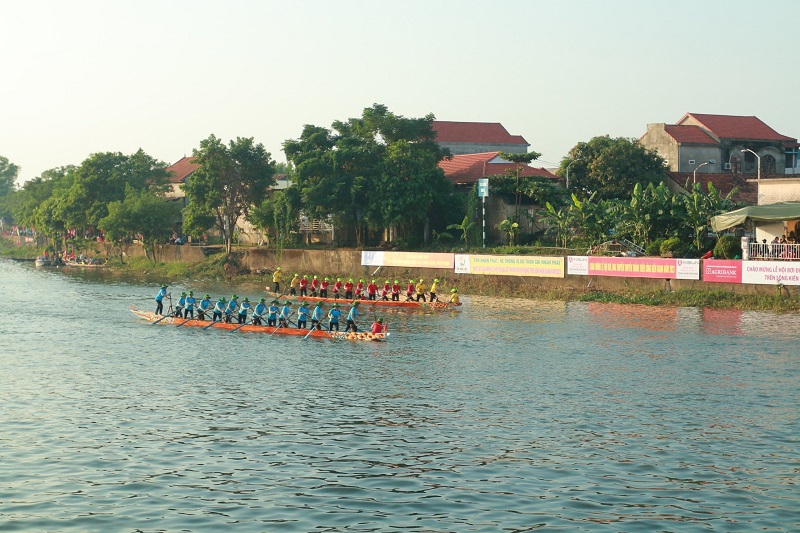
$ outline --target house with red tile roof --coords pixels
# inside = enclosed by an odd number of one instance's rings
[[[522,165],[502,159],[497,151],[482,153],[455,155],[451,158],[440,161],[438,166],[443,170],[445,177],[457,187],[462,187],[468,190],[480,179],[501,176],[515,176],[518,169],[520,177],[537,177],[561,183],[562,179],[543,168],[538,168],[527,165]],[[513,200],[509,202],[501,196],[492,194],[490,185],[490,194],[487,200],[486,221],[486,230],[490,240],[498,242],[502,240],[502,232],[496,229],[497,225],[505,219],[512,219],[515,215],[515,206]],[[521,234],[532,233],[542,230],[546,226],[534,222],[538,206],[527,204],[522,207],[527,215],[519,220]]]
[[[647,131],[639,140],[645,147],[655,151],[666,160],[669,171],[696,174],[741,174],[755,178],[774,175],[782,175],[800,172],[797,165],[798,139],[780,134],[755,116],[742,116],[687,113],[674,124],[648,124]]]
[[[454,155],[493,152],[526,153],[530,145],[521,135],[511,135],[501,123],[440,121],[433,121],[432,126],[437,135],[436,142],[442,147],[447,149]]]
[[[185,199],[185,195],[180,186],[200,167],[194,161],[192,157],[185,156],[175,163],[166,168],[170,176],[169,178],[171,185],[171,190],[165,195],[169,198],[179,199],[177,198]],[[185,206],[185,200],[183,205]]]

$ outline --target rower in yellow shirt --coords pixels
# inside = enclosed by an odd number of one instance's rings
[[[451,291],[450,304],[456,306],[461,305],[458,292],[456,288],[452,288]]]

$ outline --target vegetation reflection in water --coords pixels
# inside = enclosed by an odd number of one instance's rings
[[[800,363],[794,348],[800,323],[796,315],[466,297],[462,311],[437,314],[398,312],[385,313],[397,334],[386,344],[321,342],[147,325],[131,316],[127,305],[152,306],[153,286],[106,282],[88,276],[46,272],[0,260],[0,289],[10,309],[29,309],[33,302],[54,302],[56,313],[0,323],[0,399],[4,407],[0,429],[0,517],[9,531],[218,530],[234,527],[244,531],[479,531],[549,529],[596,531],[713,530],[720,531],[793,530],[797,520],[797,409],[800,393]],[[216,292],[234,292],[234,287],[219,285]]]

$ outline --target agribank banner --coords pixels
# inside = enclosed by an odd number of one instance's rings
[[[595,257],[569,256],[568,261],[568,274],[600,276],[670,279],[687,279],[700,280],[700,259],[639,258],[617,257]]]
[[[564,258],[547,256],[516,256],[504,255],[500,256],[488,255],[479,255],[455,254],[455,273],[471,274],[504,275],[542,277],[551,277],[564,278]]]
[[[362,256],[361,265],[366,266],[416,267],[419,268],[439,268],[452,270],[454,267],[454,253],[426,253],[404,252],[382,251],[362,251]]]
[[[800,262],[776,261],[741,261],[742,267],[741,282],[747,284],[796,285],[800,285]]]
[[[715,260],[709,259],[703,261],[703,281],[708,282],[733,283],[742,283],[742,261],[738,260]]]

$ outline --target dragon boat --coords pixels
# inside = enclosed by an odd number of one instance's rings
[[[388,308],[418,309],[433,310],[457,309],[457,306],[448,302],[427,302],[405,301],[377,300],[370,300],[366,298],[356,299],[350,299],[326,297],[302,296],[282,294],[277,294],[273,292],[268,292],[269,297],[281,300],[286,299],[310,302],[338,303],[342,306],[347,306],[357,300],[361,306],[376,306]]]
[[[219,321],[214,323],[204,320],[178,318],[168,315],[162,315],[142,310],[131,305],[131,312],[138,317],[148,321],[152,324],[158,323],[167,325],[193,327],[201,327],[205,329],[220,329],[224,330],[257,333],[265,333],[269,335],[277,335],[301,337],[310,337],[341,340],[368,341],[386,341],[391,334],[387,332],[380,333],[362,332],[342,332],[322,330],[311,330],[292,328],[277,328],[273,326],[256,325],[248,324],[244,325]]]

